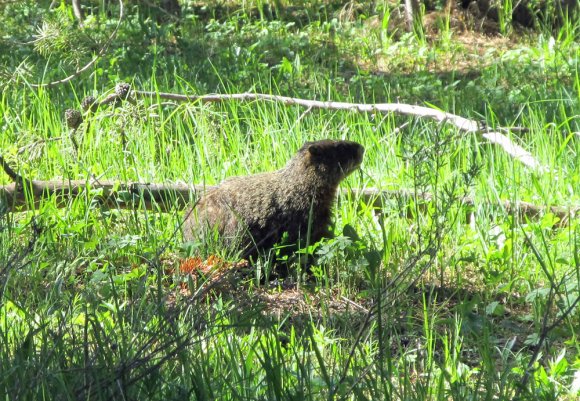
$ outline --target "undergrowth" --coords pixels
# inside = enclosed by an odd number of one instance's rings
[[[563,221],[551,212],[525,217],[502,206],[504,201],[577,207],[580,173],[578,169],[580,96],[578,25],[570,19],[555,33],[550,26],[509,41],[496,37],[480,47],[464,40],[474,33],[441,32],[438,40],[391,33],[386,20],[377,28],[362,17],[347,19],[331,13],[294,21],[259,19],[240,7],[240,13],[181,24],[178,39],[171,24],[162,25],[130,12],[117,40],[128,46],[114,46],[92,73],[55,88],[32,88],[38,77],[33,68],[18,72],[19,61],[46,63],[45,81],[62,77],[62,71],[27,47],[2,55],[4,88],[0,93],[0,156],[26,179],[215,184],[227,177],[280,169],[305,141],[326,138],[355,140],[366,147],[362,169],[345,180],[335,208],[335,236],[308,248],[310,266],[291,265],[288,279],[260,275],[277,267],[265,258],[241,264],[232,251],[211,243],[184,243],[180,229],[182,210],[111,209],[103,206],[95,187],[61,206],[55,197],[44,199],[34,211],[7,212],[8,206],[0,203],[0,390],[9,399],[357,399],[444,400],[576,399],[580,390],[579,324],[580,234],[576,218]],[[103,94],[122,78],[138,89],[196,94],[257,92],[356,102],[401,102],[430,105],[497,127],[524,127],[510,131],[510,138],[530,151],[548,169],[535,173],[483,138],[431,121],[400,116],[308,109],[268,102],[168,103],[152,98],[98,110],[73,133],[62,120],[64,108],[79,109],[84,96]],[[32,31],[23,21],[22,6],[41,21],[30,1],[3,8],[17,11],[12,21],[18,34]],[[356,189],[407,190],[407,196],[364,198]],[[65,29],[77,29],[65,3],[52,16]],[[139,40],[157,39],[140,50],[134,45]],[[97,29],[103,20],[94,19],[85,29]],[[9,184],[11,178],[1,173],[0,184]]]

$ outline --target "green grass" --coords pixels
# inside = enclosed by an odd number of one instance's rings
[[[19,77],[0,93],[0,154],[24,177],[34,179],[102,179],[132,182],[215,184],[230,176],[280,169],[305,141],[329,138],[356,140],[366,147],[364,165],[341,185],[345,188],[411,189],[435,193],[434,201],[418,205],[411,199],[388,199],[380,212],[353,194],[341,194],[335,209],[337,235],[312,249],[318,258],[308,278],[294,265],[288,282],[259,280],[254,269],[270,269],[269,260],[259,260],[249,272],[228,270],[220,280],[211,275],[192,277],[180,272],[180,261],[191,254],[220,255],[233,263],[232,250],[220,248],[211,242],[185,247],[179,229],[183,211],[112,210],[100,207],[95,190],[59,209],[55,199],[45,199],[37,211],[0,214],[0,388],[6,399],[280,399],[509,400],[513,399],[572,400],[578,396],[580,361],[578,342],[579,308],[566,312],[580,295],[580,236],[577,218],[558,228],[551,213],[529,220],[488,205],[503,200],[574,206],[580,204],[579,140],[580,93],[578,27],[572,20],[555,33],[547,29],[503,41],[481,53],[461,40],[461,34],[446,30],[437,41],[397,35],[364,23],[365,19],[342,20],[329,11],[303,25],[255,18],[243,12],[214,20],[184,22],[179,45],[170,45],[174,27],[140,21],[161,36],[140,51],[138,18],[132,13],[120,34],[126,46],[115,46],[94,73],[51,89],[31,89],[38,76]],[[529,132],[509,134],[550,169],[543,173],[533,172],[484,139],[426,120],[299,108],[264,102],[162,105],[154,99],[100,110],[74,135],[80,147],[75,150],[62,116],[66,108],[79,108],[81,98],[109,90],[122,78],[138,89],[185,93],[238,93],[249,91],[343,101],[427,104],[495,126],[521,126]],[[46,61],[21,47],[11,56],[2,54],[3,67],[15,66],[24,54],[41,64]],[[459,200],[466,194],[477,201],[470,218]],[[45,74],[52,79],[63,76],[49,59]],[[0,172],[0,185],[11,182]]]

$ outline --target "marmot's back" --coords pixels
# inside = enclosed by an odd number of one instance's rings
[[[254,255],[260,250],[267,250],[280,241],[287,232],[287,243],[305,247],[307,241],[313,243],[328,235],[331,222],[331,212],[339,183],[360,165],[363,157],[364,149],[360,144],[349,141],[324,140],[315,142],[307,142],[287,164],[283,169],[274,172],[229,178],[203,196],[187,219],[184,225],[184,235],[186,240],[191,240],[197,236],[212,235],[216,230],[225,245],[238,247],[243,250],[245,256]],[[310,238],[306,239],[310,228]]]

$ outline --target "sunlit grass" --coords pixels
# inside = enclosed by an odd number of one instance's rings
[[[184,249],[179,225],[184,212],[102,209],[94,191],[57,209],[55,199],[45,199],[38,210],[0,215],[0,388],[15,399],[352,399],[513,399],[516,394],[544,399],[575,399],[569,388],[579,369],[578,307],[548,333],[542,332],[575,302],[580,282],[578,225],[574,217],[561,228],[550,213],[530,220],[492,206],[503,201],[525,201],[540,205],[578,206],[580,85],[576,26],[570,22],[551,39],[549,34],[510,48],[507,52],[478,55],[475,76],[452,71],[450,77],[430,73],[423,63],[447,65],[450,52],[462,52],[465,60],[475,55],[448,35],[446,41],[433,44],[409,36],[399,41],[383,32],[365,37],[365,25],[339,22],[308,25],[309,37],[294,27],[261,22],[233,21],[208,27],[208,46],[225,45],[200,74],[220,84],[207,90],[234,93],[252,91],[355,102],[398,101],[433,106],[485,122],[489,127],[514,126],[528,131],[507,133],[548,168],[535,173],[484,139],[431,121],[401,117],[306,109],[265,102],[165,105],[152,100],[101,109],[73,134],[80,147],[76,150],[62,116],[65,108],[79,108],[83,96],[111,89],[115,82],[95,79],[44,91],[24,86],[2,92],[0,152],[19,174],[31,179],[216,184],[228,177],[281,169],[305,141],[327,138],[355,140],[367,148],[362,168],[344,181],[341,188],[429,191],[436,197],[425,205],[412,199],[387,199],[379,212],[354,193],[341,193],[335,208],[336,238],[319,243],[309,277],[299,276],[303,267],[290,267],[290,282],[261,280],[252,272],[230,272],[218,283],[211,274],[189,277],[180,270],[180,261],[191,254],[219,255],[234,264],[236,254],[209,241]],[[186,60],[171,72],[161,69],[134,77],[134,88],[195,94],[208,83],[194,79]],[[328,65],[314,61],[329,48],[311,54],[310,41],[325,41],[333,35],[346,60],[360,47],[359,68],[347,78],[339,73],[345,64],[334,63],[335,76],[326,76]],[[277,52],[263,53],[273,43],[290,47],[295,41],[299,57],[282,61]],[[460,202],[462,195],[475,199],[475,207],[467,212]],[[233,41],[254,40],[255,47],[229,48]],[[260,259],[252,267],[271,268],[270,260]],[[388,75],[373,74],[373,68],[383,65]],[[1,172],[0,185],[11,181]],[[382,65],[385,56],[398,58]]]

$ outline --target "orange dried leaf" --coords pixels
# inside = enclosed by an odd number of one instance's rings
[[[191,257],[183,260],[180,265],[180,271],[183,273],[187,274],[191,274],[195,272],[196,270],[200,270],[202,268],[203,262],[200,257],[195,256],[197,257]]]

